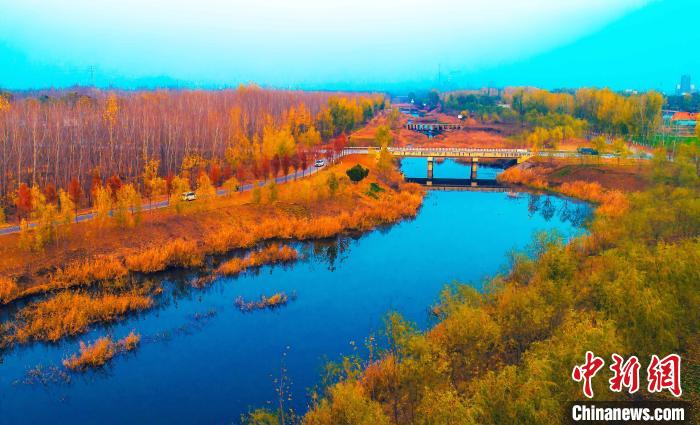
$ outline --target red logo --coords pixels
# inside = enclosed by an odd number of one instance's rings
[[[610,369],[613,373],[613,377],[609,380],[610,390],[614,392],[621,392],[623,387],[628,388],[628,392],[632,394],[639,390],[639,376],[640,362],[636,356],[632,356],[626,361],[623,362],[624,358],[616,354],[612,354],[613,363],[610,367]]]
[[[649,393],[660,392],[667,388],[675,397],[680,397],[682,393],[680,382],[680,371],[681,359],[679,355],[675,354],[671,354],[661,359],[656,355],[652,355],[651,361],[647,369],[648,381],[648,389]]]
[[[681,384],[681,357],[676,354],[670,354],[661,359],[656,355],[652,355],[647,371],[647,378],[648,384],[647,389],[650,394],[667,390],[675,397],[680,397],[682,393]],[[630,394],[637,392],[640,386],[639,373],[641,366],[639,360],[636,356],[631,356],[626,360],[618,354],[612,354],[613,363],[609,367],[613,374],[609,381],[609,389],[614,392],[622,392],[623,388],[627,388]],[[571,377],[577,382],[583,382],[583,394],[589,398],[593,398],[592,380],[605,363],[603,359],[594,355],[591,351],[587,351],[584,364],[574,366]]]
[[[586,360],[584,364],[575,366],[572,372],[572,378],[577,382],[583,381],[583,392],[586,397],[591,398],[593,397],[592,383],[592,379],[596,374],[604,365],[605,363],[603,359],[594,355],[591,351],[586,351]]]

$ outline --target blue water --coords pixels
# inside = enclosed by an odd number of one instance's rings
[[[172,273],[163,278],[165,290],[155,309],[112,325],[98,327],[79,339],[92,340],[109,333],[119,339],[133,329],[144,337],[137,351],[116,357],[104,370],[71,376],[70,384],[49,374],[46,383],[26,384],[27,370],[38,365],[60,367],[62,359],[78,351],[79,338],[54,344],[34,344],[7,352],[0,367],[0,424],[70,423],[75,424],[237,424],[241,414],[254,407],[277,406],[273,380],[280,377],[284,367],[291,399],[284,406],[304,411],[308,402],[308,389],[317,384],[325,361],[355,352],[369,334],[378,332],[385,314],[394,309],[424,329],[431,324],[427,308],[434,303],[445,284],[455,281],[468,282],[480,288],[484,278],[506,268],[508,251],[525,247],[535,231],[556,229],[568,237],[580,233],[582,221],[590,213],[587,205],[551,196],[523,194],[514,200],[505,193],[459,192],[429,192],[417,218],[355,238],[346,237],[319,243],[299,244],[306,258],[288,267],[264,267],[257,273],[221,279],[204,289],[194,289],[188,283],[194,273]],[[297,294],[295,299],[279,309],[244,313],[236,309],[233,302],[238,295],[250,299],[280,291]],[[437,165],[435,173],[441,177],[463,177],[467,168],[450,161]],[[408,175],[424,176],[424,160],[404,160],[403,169]],[[482,166],[480,179],[495,171]]]

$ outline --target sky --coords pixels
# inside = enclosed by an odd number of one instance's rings
[[[341,90],[395,90],[520,85],[531,85],[547,88],[587,86],[672,90],[683,73],[700,80],[700,31],[696,30],[700,7],[699,0],[420,0],[254,0],[148,0],[0,0],[0,87],[12,89],[63,87],[78,84],[129,88],[167,86],[216,88],[253,82],[268,87]]]

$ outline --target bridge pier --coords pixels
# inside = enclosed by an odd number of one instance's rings
[[[477,174],[479,158],[478,157],[474,157],[472,158],[471,169],[471,174],[470,178],[471,182],[471,186],[476,186],[477,184],[476,179],[477,181]]]
[[[426,184],[428,185],[432,185],[433,174],[434,166],[434,157],[428,155],[427,160],[427,180]]]

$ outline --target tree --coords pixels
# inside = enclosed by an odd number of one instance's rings
[[[278,188],[277,184],[273,178],[267,186],[268,192],[268,202],[271,203],[275,202],[278,198]]]
[[[272,179],[275,180],[279,174],[281,167],[281,161],[279,155],[275,154],[272,158],[270,163],[272,172]]]
[[[393,156],[389,151],[386,145],[383,145],[377,157],[377,174],[383,178],[387,178],[391,172],[393,168]]]
[[[595,150],[597,151],[599,155],[604,153],[607,149],[607,141],[606,137],[601,135],[594,138],[591,141]]]
[[[68,189],[68,194],[70,199],[74,206],[75,218],[77,222],[78,210],[83,194],[83,190],[81,185],[79,181],[76,177],[73,177],[70,182]]]
[[[230,178],[226,180],[223,184],[223,187],[228,195],[230,195],[234,192],[238,191],[240,186],[240,184],[238,180],[234,177],[230,177]]]
[[[622,159],[628,158],[631,153],[627,145],[626,141],[622,138],[617,138],[613,140],[612,148],[613,152],[618,156],[618,165]]]
[[[110,213],[113,201],[110,192],[110,190],[99,185],[95,191],[93,204],[96,223],[101,227],[105,226],[110,221]]]
[[[376,146],[382,147],[391,146],[393,142],[393,135],[389,127],[385,125],[380,125],[382,126],[378,126],[375,132],[375,142]]]
[[[330,172],[328,176],[326,181],[330,196],[334,197],[339,187],[339,182],[334,172]]]
[[[44,188],[44,189],[43,193],[47,203],[54,204],[57,202],[58,198],[57,196],[58,196],[55,185],[52,183],[48,183]]]
[[[120,227],[134,227],[140,223],[141,215],[141,197],[132,184],[126,184],[119,188],[115,205],[114,217]]]
[[[207,173],[202,172],[199,176],[197,183],[197,188],[196,190],[197,198],[201,200],[202,203],[208,203],[212,201],[216,196],[216,190],[211,181]]]
[[[149,205],[152,204],[152,197],[161,193],[166,190],[166,184],[165,180],[159,177],[158,172],[160,161],[153,159],[151,159],[144,162],[143,181],[144,195],[149,199]]]
[[[107,186],[109,189],[110,194],[114,203],[117,201],[117,194],[123,183],[122,182],[120,177],[116,175],[112,175],[107,181]]]
[[[369,173],[369,169],[364,167],[360,164],[356,164],[356,165],[347,170],[346,173],[352,182],[356,183],[364,179]]]
[[[71,223],[73,218],[74,212],[76,208],[74,203],[71,198],[70,194],[65,191],[61,189],[58,194],[59,206],[59,220],[66,229]]]
[[[304,150],[303,150],[299,152],[299,164],[302,170],[302,176],[306,174],[305,173],[309,165],[309,160],[308,153]]]
[[[31,189],[25,184],[23,183],[18,187],[16,202],[15,200],[17,211],[17,216],[20,221],[24,218],[26,219],[33,210],[32,197]]]
[[[215,163],[211,165],[209,172],[209,177],[211,182],[214,187],[218,187],[221,183],[222,179],[222,174],[221,167],[217,164]]]
[[[171,183],[171,187],[172,189],[170,193],[169,205],[175,208],[176,212],[179,213],[183,210],[185,201],[182,200],[182,194],[190,191],[190,186],[188,180],[177,176],[173,176]]]

